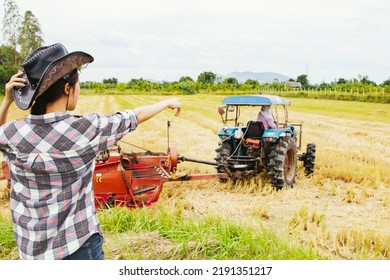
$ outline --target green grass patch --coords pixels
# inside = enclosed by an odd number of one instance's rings
[[[244,225],[234,223],[215,216],[200,219],[187,219],[183,217],[181,210],[169,211],[160,210],[155,208],[147,208],[131,210],[124,208],[111,208],[97,212],[105,239],[105,251],[106,259],[157,259],[172,260],[176,259],[197,260],[226,260],[230,259],[245,260],[267,259],[278,260],[325,259],[310,248],[290,244],[286,241],[281,240],[272,234],[267,232],[263,229],[251,229]],[[14,237],[12,222],[8,219],[0,217],[0,260],[15,259],[17,249]]]
[[[15,250],[17,250],[16,246],[16,242],[14,236],[13,226],[11,221],[0,216],[0,259],[9,259],[13,258],[11,256]]]
[[[311,249],[296,245],[292,245],[261,229],[251,229],[245,226],[214,216],[210,216],[199,220],[192,217],[188,219],[184,218],[181,210],[170,211],[154,209],[138,209],[131,211],[121,208],[112,208],[99,212],[99,218],[103,231],[113,239],[120,240],[125,236],[129,237],[122,248],[116,250],[116,257],[121,259],[130,257],[136,259],[170,259],[209,260],[213,259],[222,260],[232,259],[243,260],[266,259],[280,260],[297,259],[320,259],[324,258]],[[158,239],[158,243],[167,245],[158,253],[155,248],[152,255],[145,253],[152,251],[152,247],[155,243],[142,237],[152,233],[153,238]],[[106,253],[110,255],[109,248]]]
[[[289,109],[293,111],[303,112],[307,113],[318,114],[335,117],[349,119],[389,123],[390,123],[390,104],[375,103],[352,101],[331,100],[321,99],[293,98],[287,98],[293,102]]]
[[[390,123],[390,104],[344,100],[317,99],[308,97],[285,97],[293,102],[289,109],[293,111],[331,116],[340,118],[379,122]],[[217,108],[225,96],[217,94],[197,94],[195,95],[180,95],[182,102],[183,110],[195,111],[209,117],[214,117],[219,120],[219,116],[217,112]],[[156,92],[152,93],[142,93],[136,92],[130,93],[129,92],[118,94],[114,100],[120,100],[121,109],[127,109],[142,105],[149,104],[156,101],[168,98],[161,93]],[[195,107],[194,100],[205,100],[203,108]],[[83,89],[83,94],[88,95],[94,95],[99,96],[99,94],[93,94],[93,90],[87,90]],[[237,91],[227,95],[238,95]],[[110,95],[110,93],[104,93],[103,95]]]

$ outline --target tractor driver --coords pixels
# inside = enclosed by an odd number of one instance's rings
[[[271,106],[269,105],[263,105],[260,110],[257,117],[257,121],[262,122],[264,126],[265,129],[276,129],[276,125],[271,112]]]

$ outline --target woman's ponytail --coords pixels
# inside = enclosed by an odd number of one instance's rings
[[[31,114],[34,115],[42,115],[46,113],[46,103],[44,103],[38,98],[34,103],[31,109]]]

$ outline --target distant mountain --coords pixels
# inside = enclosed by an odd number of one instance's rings
[[[271,72],[248,72],[250,71],[240,72],[236,71],[224,76],[222,76],[222,79],[229,78],[236,78],[240,84],[241,83],[242,83],[249,79],[256,80],[260,82],[261,83],[271,83],[275,81],[275,79],[280,82],[289,81],[290,77],[280,74]]]

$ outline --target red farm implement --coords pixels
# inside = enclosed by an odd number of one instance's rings
[[[97,157],[93,178],[93,182],[95,197],[95,203],[98,208],[102,208],[108,205],[122,206],[130,208],[148,206],[157,201],[163,188],[164,183],[178,181],[202,180],[219,178],[220,179],[227,179],[229,175],[225,173],[186,175],[180,176],[176,176],[177,164],[184,160],[207,164],[215,165],[217,163],[194,160],[178,156],[174,147],[170,147],[168,152],[123,152],[118,145],[116,150],[106,150]],[[2,161],[2,174],[0,174],[0,179],[6,179],[10,186],[10,173],[7,163]]]

